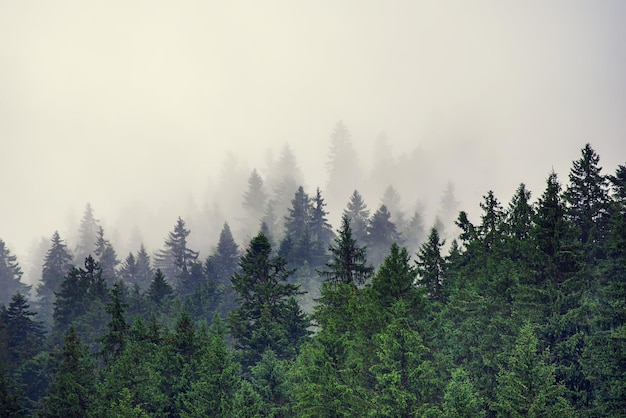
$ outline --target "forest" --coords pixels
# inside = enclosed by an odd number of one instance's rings
[[[444,235],[441,221],[428,228],[417,211],[412,217],[401,216],[394,187],[387,188],[380,206],[371,212],[358,190],[351,190],[339,223],[331,226],[323,191],[307,192],[302,185],[285,181],[281,200],[268,200],[261,174],[253,170],[243,194],[243,208],[254,230],[247,242],[236,242],[229,223],[224,223],[215,248],[205,259],[189,244],[190,228],[182,217],[176,219],[160,250],[151,254],[143,244],[121,259],[88,204],[80,224],[78,245],[71,249],[58,232],[51,236],[37,285],[25,285],[19,261],[0,236],[0,415],[4,417],[439,417],[587,417],[626,416],[626,165],[619,165],[613,174],[603,174],[598,153],[587,143],[564,181],[554,172],[547,173],[545,187],[535,200],[522,182],[508,203],[499,201],[492,191],[486,191],[475,212],[454,209],[456,232]]]

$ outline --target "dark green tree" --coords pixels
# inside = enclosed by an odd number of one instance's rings
[[[198,256],[198,252],[194,251],[187,247],[187,238],[191,231],[185,228],[185,222],[179,217],[173,231],[170,232],[164,244],[164,248],[155,255],[155,266],[160,269],[168,281],[176,287],[179,285],[180,279],[183,272],[189,271],[192,265],[196,260]]]
[[[100,353],[106,363],[110,363],[120,356],[124,350],[129,330],[129,326],[126,321],[125,316],[125,310],[128,305],[122,300],[122,286],[119,282],[115,282],[110,292],[110,301],[106,306],[106,312],[111,316],[110,320],[107,324],[107,333],[100,339],[102,346]]]
[[[310,224],[312,207],[310,198],[300,185],[291,201],[291,206],[288,210],[288,214],[285,218],[284,226],[285,236],[281,245],[281,255],[285,257],[287,261],[291,266],[298,267],[302,266],[306,262],[310,263],[312,256],[312,239],[310,231]]]
[[[170,284],[166,281],[164,276],[160,269],[157,269],[155,273],[152,281],[147,291],[147,296],[150,301],[157,306],[160,306],[167,303],[168,299],[173,295],[174,291]]]
[[[430,232],[428,239],[420,248],[417,254],[416,263],[418,277],[419,275],[418,283],[425,288],[429,298],[440,303],[444,301],[444,280],[446,265],[445,260],[441,253],[442,248],[445,244],[445,241],[440,239],[438,230],[433,227]]]
[[[581,151],[582,155],[580,159],[575,161],[569,175],[570,184],[564,194],[564,199],[567,204],[568,216],[578,229],[580,241],[584,246],[588,255],[599,256],[599,242],[605,236],[608,219],[608,204],[609,200],[607,178],[600,173],[602,169],[599,165],[599,157],[588,143]]]
[[[39,317],[46,323],[51,324],[53,311],[53,304],[55,297],[54,293],[60,291],[60,285],[72,266],[72,255],[56,230],[51,239],[51,246],[45,257],[42,272],[42,277],[41,281],[37,287],[37,295],[39,299],[38,308]]]
[[[98,303],[104,304],[108,296],[106,283],[102,277],[102,272],[98,263],[89,255],[85,260],[84,268],[72,267],[65,279],[61,284],[59,293],[55,293],[56,297],[53,314],[55,334],[64,334],[65,332],[74,321],[84,316]]]
[[[219,295],[219,312],[222,317],[226,317],[229,312],[236,307],[236,296],[231,284],[230,278],[239,270],[239,262],[240,258],[239,249],[233,237],[228,223],[224,223],[216,249],[207,259],[206,264],[206,274],[207,278],[211,283],[210,287],[214,287],[215,292]]]
[[[238,297],[239,306],[229,314],[228,321],[230,332],[235,340],[243,366],[248,367],[256,363],[267,349],[273,350],[280,359],[292,358],[296,353],[299,346],[308,336],[307,328],[309,324],[305,314],[298,308],[294,310],[291,302],[298,293],[298,286],[288,283],[288,279],[292,272],[286,268],[286,261],[281,257],[271,257],[271,246],[267,238],[260,232],[251,242],[240,262],[241,272],[235,273],[231,280]]]
[[[550,354],[546,351],[542,353],[538,351],[538,341],[531,324],[526,324],[522,328],[513,350],[507,362],[498,375],[498,385],[496,389],[496,401],[493,406],[499,416],[508,417],[538,417],[542,416],[559,417],[571,417],[574,410],[564,397],[564,387],[556,382],[554,365],[547,363]]]
[[[87,348],[81,341],[73,327],[70,327],[66,336],[63,348],[58,352],[54,354],[54,378],[43,401],[44,409],[41,416],[48,417],[70,417],[81,418],[89,416],[95,399],[95,389],[96,375],[94,365]]]
[[[443,413],[445,417],[454,418],[465,418],[484,417],[486,413],[484,401],[475,389],[471,381],[468,373],[462,368],[458,368],[452,371],[452,377],[446,388],[444,395]]]
[[[14,294],[8,307],[3,314],[4,317],[3,321],[6,325],[6,334],[8,353],[6,360],[6,364],[10,371],[14,371],[26,361],[34,356],[42,349],[42,345],[44,338],[43,325],[34,319],[36,312],[29,310],[30,306],[23,294],[19,293]]]
[[[141,244],[136,257],[136,282],[141,290],[146,290],[149,286],[151,282],[154,272],[152,268],[151,260],[149,255],[146,250],[145,246]]]

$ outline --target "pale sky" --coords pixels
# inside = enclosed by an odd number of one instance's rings
[[[139,218],[152,216],[164,205],[178,209],[174,200],[190,194],[198,205],[213,205],[206,193],[209,184],[229,181],[217,178],[228,150],[251,167],[264,165],[266,151],[290,143],[310,189],[326,184],[325,162],[332,128],[343,119],[364,162],[372,158],[372,145],[381,132],[385,132],[396,156],[419,148],[430,155],[441,171],[435,175],[454,181],[465,210],[476,214],[481,196],[493,188],[505,204],[519,182],[526,182],[536,198],[541,194],[548,172],[554,167],[563,183],[586,141],[591,143],[608,173],[626,161],[626,2],[622,1],[164,1],[0,1],[0,237],[24,265],[32,244],[58,230],[66,232],[71,214],[79,219],[87,201],[93,205],[97,217],[112,227],[120,222],[121,213],[129,206],[151,208],[151,214],[135,214]],[[154,227],[153,235],[164,238],[175,222],[175,216]],[[119,241],[127,240],[128,231],[117,231]]]

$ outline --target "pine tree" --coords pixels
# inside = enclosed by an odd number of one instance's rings
[[[149,286],[155,271],[152,269],[150,257],[146,250],[144,245],[141,244],[136,257],[136,265],[137,271],[136,282],[139,286],[141,290],[146,290]]]
[[[238,270],[240,257],[238,247],[233,237],[228,223],[224,223],[216,249],[208,258],[206,262],[206,276],[211,282],[215,284],[216,290],[220,295],[220,303],[219,310],[222,317],[225,317],[236,305],[235,298],[235,294],[232,288],[230,279]]]
[[[599,157],[588,143],[582,150],[582,157],[574,163],[569,175],[570,184],[564,194],[564,198],[567,203],[568,216],[579,230],[579,240],[584,245],[588,257],[600,256],[599,242],[605,237],[608,219],[607,213],[609,200],[607,179],[601,172],[602,168],[598,166]]]
[[[53,380],[43,401],[46,410],[41,414],[45,417],[59,417],[80,418],[88,416],[94,403],[96,374],[86,346],[81,341],[73,327],[70,328],[65,338],[65,343],[61,351],[54,355],[55,361],[54,369],[55,375]]]
[[[106,306],[106,311],[111,317],[107,327],[108,332],[100,340],[103,346],[100,352],[106,364],[110,363],[120,356],[124,349],[129,328],[124,316],[127,305],[122,299],[122,286],[120,282],[116,282],[110,292],[110,297],[111,301]]]
[[[198,256],[198,252],[192,250],[187,247],[187,238],[190,232],[185,226],[185,222],[179,217],[173,231],[169,233],[168,237],[165,241],[164,248],[157,253],[155,257],[155,266],[160,269],[165,276],[167,280],[175,286],[179,284],[181,275],[190,269],[192,263],[195,262]]]
[[[117,255],[110,241],[104,238],[104,231],[101,225],[98,229],[96,244],[94,254],[102,270],[102,275],[108,285],[112,285],[116,280],[116,269],[119,262]]]
[[[85,260],[89,255],[93,255],[98,237],[98,223],[94,216],[94,212],[92,207],[88,202],[87,204],[79,228],[79,234],[78,243],[74,252],[75,257],[74,264],[79,266],[84,264]]]
[[[351,196],[347,206],[343,213],[343,215],[347,216],[350,221],[351,229],[353,232],[354,237],[359,245],[365,245],[367,242],[367,225],[368,227],[370,213],[362,197],[358,191],[356,189]]]
[[[327,217],[328,213],[325,209],[326,204],[318,187],[316,193],[312,200],[311,214],[309,223],[310,225],[310,232],[313,249],[312,260],[312,266],[315,268],[321,267],[327,260],[326,252],[328,247],[334,238],[332,227],[328,221]]]
[[[458,368],[452,371],[452,379],[448,384],[444,396],[443,412],[445,417],[454,418],[474,418],[483,417],[487,414],[484,405],[484,401],[475,389],[471,381],[468,373],[462,368]]]
[[[390,220],[391,215],[386,206],[382,205],[372,216],[367,227],[367,245],[368,257],[374,266],[378,266],[388,254],[390,248],[393,243],[400,243],[400,236],[396,229],[396,225]]]
[[[22,271],[16,256],[11,254],[4,241],[0,239],[0,304],[8,304],[14,294],[18,293],[27,294],[31,287],[21,281]]]
[[[510,417],[538,417],[542,416],[559,417],[571,417],[574,411],[563,396],[564,387],[556,382],[554,365],[547,364],[548,352],[538,353],[538,340],[534,333],[532,325],[527,323],[523,326],[507,364],[499,371],[496,392],[497,401],[493,405],[499,416]]]
[[[445,261],[441,253],[441,249],[445,245],[445,241],[441,240],[437,229],[433,227],[426,242],[421,246],[416,258],[417,272],[419,276],[418,283],[426,289],[427,294],[430,299],[439,302],[444,302],[444,293],[443,289],[444,285]]]
[[[502,206],[491,189],[486,196],[483,196],[483,202],[480,203],[480,206],[483,211],[481,218],[481,224],[479,228],[480,235],[485,252],[493,251],[501,243],[504,214]]]
[[[102,271],[98,263],[91,256],[87,256],[84,268],[72,267],[67,275],[61,284],[59,292],[55,293],[56,299],[54,303],[54,311],[53,316],[55,332],[58,335],[64,333],[73,322],[87,314],[92,308],[94,304],[101,303],[105,303],[108,296],[106,283],[102,277]]]
[[[6,360],[10,370],[14,370],[41,350],[44,337],[43,328],[41,323],[33,319],[36,313],[29,310],[30,306],[23,294],[19,293],[14,294],[6,311],[4,321],[6,325],[8,356]]]
[[[239,306],[229,314],[228,321],[231,333],[236,342],[236,348],[240,353],[243,366],[248,367],[256,363],[267,349],[271,349],[281,358],[291,358],[295,355],[297,348],[308,335],[308,320],[300,309],[290,309],[290,302],[298,293],[298,286],[286,282],[292,272],[286,269],[286,261],[281,257],[271,257],[271,247],[267,238],[262,234],[258,234],[251,242],[241,260],[241,271],[232,277],[232,285],[238,296]]]
[[[60,285],[72,266],[72,256],[63,240],[60,237],[59,233],[55,231],[51,239],[51,246],[45,257],[42,272],[42,278],[37,288],[37,294],[39,298],[39,315],[45,323],[50,324],[52,320],[54,293],[60,291]]]
[[[152,281],[147,291],[147,296],[152,302],[158,306],[160,306],[168,300],[166,299],[174,293],[174,292],[170,284],[166,281],[164,276],[160,269],[157,269],[155,273]]]
[[[288,215],[285,217],[284,228],[285,233],[284,244],[281,243],[281,255],[285,257],[289,264],[295,267],[300,267],[311,260],[311,249],[312,245],[310,232],[309,228],[312,208],[309,196],[300,185],[291,202],[291,206],[288,210]]]
[[[353,330],[356,323],[357,309],[359,305],[358,288],[366,283],[370,278],[374,270],[372,266],[367,264],[365,249],[358,246],[356,241],[353,237],[349,219],[345,214],[342,218],[342,223],[333,244],[328,248],[331,254],[330,261],[326,264],[326,268],[317,272],[323,280],[321,290],[321,296],[314,308],[314,319],[319,326],[330,333],[343,334],[348,330]]]

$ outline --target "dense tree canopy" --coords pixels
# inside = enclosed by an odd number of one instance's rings
[[[320,190],[312,197],[296,186],[275,213],[283,227],[276,250],[267,234],[268,226],[239,248],[228,223],[224,223],[215,248],[201,264],[186,244],[190,231],[180,218],[157,257],[154,271],[145,247],[128,254],[119,268],[105,254],[111,248],[88,205],[81,228],[83,261],[75,265],[64,241],[55,233],[43,261],[42,277],[32,304],[17,259],[0,239],[0,416],[135,416],[263,416],[290,417],[347,416],[406,417],[625,416],[626,406],[626,166],[620,164],[613,175],[602,175],[596,151],[586,144],[563,186],[553,171],[536,199],[522,182],[505,205],[489,190],[473,210],[456,215],[457,235],[436,222],[426,235],[419,205],[398,236],[392,214],[384,204],[371,217],[360,194],[355,190],[334,235]],[[297,179],[295,161],[286,152],[269,182],[277,188],[289,173]],[[455,200],[449,185],[440,214],[454,209]],[[252,174],[248,198],[261,187],[257,172]],[[400,207],[397,196],[388,188],[384,202]],[[273,204],[280,205],[284,191],[274,189]],[[41,321],[52,315],[52,327],[46,334]]]

